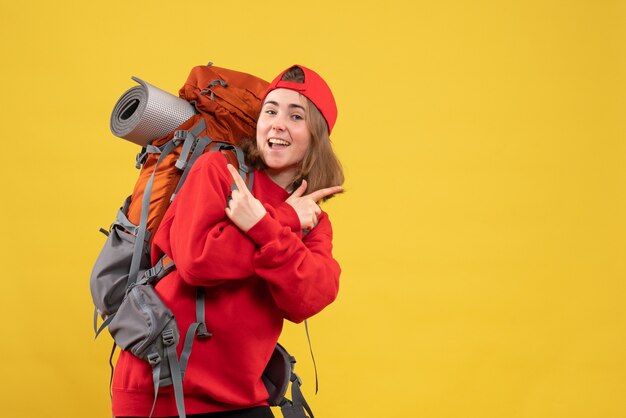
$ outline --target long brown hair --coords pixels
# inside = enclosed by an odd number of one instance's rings
[[[342,166],[332,148],[328,131],[328,126],[325,119],[317,108],[309,99],[305,97],[307,103],[305,119],[311,135],[311,141],[299,168],[298,172],[291,185],[293,189],[297,188],[303,180],[307,181],[307,194],[320,189],[344,184],[344,178]],[[248,163],[257,170],[266,168],[265,164],[257,147],[256,138],[252,138],[241,141],[241,145],[245,153]],[[281,80],[304,83],[304,73],[299,67],[295,66],[286,71]],[[331,196],[322,200],[327,200]]]

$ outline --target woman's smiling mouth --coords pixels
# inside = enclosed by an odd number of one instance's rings
[[[279,149],[287,147],[291,145],[289,142],[278,138],[269,138],[268,140],[268,144],[271,149]]]

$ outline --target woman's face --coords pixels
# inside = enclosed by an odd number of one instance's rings
[[[272,91],[265,98],[257,124],[257,145],[270,176],[279,176],[293,180],[304,157],[311,141],[311,134],[305,119],[307,103],[306,99],[297,92],[292,90],[280,88]]]

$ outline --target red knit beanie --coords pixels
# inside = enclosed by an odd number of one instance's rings
[[[318,109],[326,121],[328,128],[329,136],[337,118],[337,107],[332,93],[329,87],[326,83],[318,74],[311,70],[300,65],[292,65],[277,76],[268,87],[262,99],[262,103],[268,94],[272,91],[279,88],[283,88],[296,91],[309,99]],[[304,83],[280,80],[284,74],[293,67],[298,67],[304,72]]]

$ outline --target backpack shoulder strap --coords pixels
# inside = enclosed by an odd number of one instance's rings
[[[284,398],[280,405],[282,414],[284,418],[314,418],[312,411],[305,399],[300,388],[302,383],[300,377],[292,370],[290,381],[291,381],[291,394],[292,398],[290,402],[287,398]]]
[[[151,176],[146,184],[142,202],[141,213],[133,255],[129,271],[129,282],[127,287],[129,287],[136,281],[140,266],[141,254],[146,243],[147,223],[149,211],[150,200],[155,173],[158,166],[166,156],[170,154],[177,144],[177,143],[173,138],[164,146],[156,163]]]
[[[301,389],[302,382],[300,378],[294,371],[296,362],[295,358],[288,353],[281,344],[277,344],[275,351],[278,357],[282,359],[284,366],[275,364],[274,367],[287,367],[288,378],[291,383],[291,400],[287,399],[284,395],[287,388],[287,382],[275,382],[282,386],[276,388],[282,392],[282,397],[278,403],[284,418],[314,418],[312,411],[305,399]]]
[[[170,372],[170,377],[167,381],[172,384],[174,390],[174,394],[177,411],[180,418],[186,418],[182,381],[182,377],[179,362],[176,356],[176,340],[173,329],[169,328],[162,332],[161,337],[163,344],[163,350],[164,358],[162,359],[158,354],[148,357],[148,361],[152,367],[152,372],[154,391],[154,398],[151,410],[149,416],[151,418],[154,412],[158,395],[159,389],[161,385],[161,366],[163,361],[167,362],[167,366]]]
[[[245,158],[243,150],[238,146],[227,143],[217,142],[212,146],[211,151],[218,151],[220,152],[229,151],[233,153],[236,159],[239,173],[242,178],[246,181],[246,184],[250,192],[252,192],[254,181],[254,171],[249,169],[245,162]],[[231,190],[235,190],[236,188],[234,181],[231,186]]]

